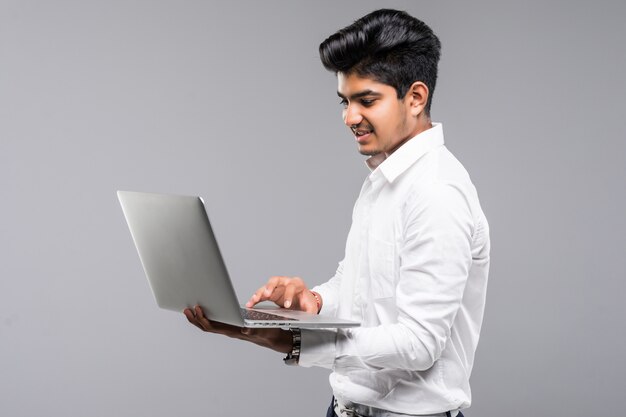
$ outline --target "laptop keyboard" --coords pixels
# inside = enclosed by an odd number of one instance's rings
[[[252,320],[275,321],[297,321],[297,319],[290,318],[274,314],[262,312],[255,310],[248,310],[242,308],[241,311],[242,317],[245,319]]]

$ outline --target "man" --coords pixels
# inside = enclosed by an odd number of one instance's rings
[[[459,410],[470,405],[469,379],[483,316],[489,263],[489,229],[475,190],[465,169],[444,146],[442,125],[431,122],[430,111],[440,53],[440,42],[429,27],[406,13],[392,10],[377,10],[331,36],[319,46],[323,66],[336,73],[344,121],[354,136],[359,152],[370,157],[366,160],[371,172],[365,181],[353,212],[353,222],[347,239],[345,256],[334,277],[327,282],[310,290],[301,278],[273,277],[251,297],[247,307],[268,299],[283,307],[316,313],[321,312],[362,322],[362,327],[353,329],[288,331],[277,329],[242,329],[207,320],[200,307],[184,310],[188,320],[203,330],[246,340],[287,354],[286,362],[307,366],[322,366],[333,370],[329,379],[335,396],[326,416],[352,415],[375,416],[462,416]]]

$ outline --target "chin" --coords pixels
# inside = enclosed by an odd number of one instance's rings
[[[359,146],[358,148],[358,152],[363,155],[366,156],[373,156],[379,154],[381,151],[377,149],[373,149],[372,147],[363,146]]]

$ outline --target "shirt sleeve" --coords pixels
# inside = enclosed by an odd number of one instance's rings
[[[337,333],[336,329],[320,330],[313,330],[301,329],[301,349],[299,365],[304,367],[317,366],[331,369],[334,362],[335,352],[335,342]],[[335,274],[329,281],[311,289],[319,293],[323,302],[321,313],[335,317],[339,298],[339,290],[343,272],[343,260],[339,264]]]
[[[394,297],[384,301],[392,304],[385,307],[397,313],[397,321],[373,327],[336,330],[334,340],[328,335],[312,339],[303,333],[303,353],[308,339],[316,348],[316,363],[305,360],[304,366],[311,365],[327,366],[334,356],[333,368],[349,368],[426,370],[432,366],[441,355],[449,338],[453,322],[460,307],[472,260],[471,245],[473,230],[473,219],[469,203],[462,188],[449,183],[437,183],[414,199],[408,201],[403,214],[404,233],[398,254],[400,269]],[[321,350],[320,345],[326,343],[325,348]]]
[[[336,314],[339,298],[339,290],[343,272],[343,260],[339,264],[334,276],[330,280],[325,283],[312,288],[312,291],[319,293],[322,299],[322,308],[320,312],[330,316],[335,316]]]

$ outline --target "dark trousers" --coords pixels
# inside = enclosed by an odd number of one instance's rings
[[[328,408],[327,412],[326,417],[338,417],[334,411],[334,396],[331,400],[330,406]],[[464,417],[462,413],[459,410],[459,414],[458,412],[457,417]],[[447,412],[447,416],[450,416],[450,412]]]

